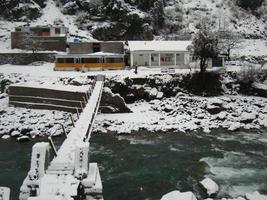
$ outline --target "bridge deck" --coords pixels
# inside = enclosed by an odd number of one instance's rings
[[[21,188],[20,200],[41,200],[45,199],[54,200],[63,200],[72,199],[72,197],[77,196],[78,188],[82,185],[84,191],[83,194],[90,199],[103,199],[102,192],[102,184],[97,163],[89,163],[89,142],[91,135],[93,125],[99,106],[103,88],[104,81],[96,81],[94,88],[87,103],[74,127],[68,135],[66,140],[63,143],[57,153],[57,156],[49,163],[47,170],[44,169],[45,155],[46,148],[47,143],[39,144],[37,143],[35,148],[33,150],[31,164],[31,169]],[[31,195],[32,191],[37,191],[35,195]]]
[[[90,122],[92,125],[91,121],[94,117],[94,113],[99,105],[96,104],[100,103],[98,101],[102,91],[103,86],[103,82],[99,81],[97,81],[91,96],[79,119],[76,123],[74,128],[72,130],[68,135],[68,137],[63,143],[58,152],[58,154],[51,163],[52,166],[52,164],[61,163],[67,163],[65,162],[72,163],[69,165],[74,165],[74,159],[75,149],[79,143],[83,141],[83,138],[85,138],[88,131],[90,132],[88,129]],[[90,137],[90,135],[87,137],[89,137],[87,141],[89,141]]]

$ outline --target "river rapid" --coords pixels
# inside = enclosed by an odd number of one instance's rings
[[[207,176],[213,179],[220,187],[218,198],[231,196],[234,197],[257,191],[263,194],[267,194],[267,130],[258,131],[242,132],[242,131],[231,133],[221,130],[217,130],[211,134],[155,133],[140,133],[132,135],[98,134],[93,135],[90,147],[91,153],[90,157],[91,161],[99,164],[101,177],[103,182],[105,200],[139,200],[160,199],[162,195],[173,190],[188,191],[192,191],[199,195],[198,181]],[[36,140],[28,143],[18,143],[11,139],[9,140],[0,140],[0,185],[10,187],[12,191],[13,200],[18,198],[19,188],[29,169],[30,165],[31,148]],[[64,138],[56,138],[57,147]]]

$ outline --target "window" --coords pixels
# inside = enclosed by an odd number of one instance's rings
[[[65,63],[64,58],[57,58],[57,63]]]
[[[161,64],[162,65],[174,65],[174,54],[161,54],[160,58]]]
[[[93,43],[93,52],[95,53],[96,52],[100,52],[101,51],[100,44],[101,43]]]
[[[100,63],[100,59],[98,58],[82,58],[82,63]]]
[[[74,63],[74,58],[66,58],[65,61],[65,63]]]
[[[56,35],[60,35],[61,31],[60,28],[55,28],[55,33]]]
[[[119,63],[123,62],[123,58],[106,58],[106,63]]]
[[[159,54],[151,54],[151,65],[154,66],[158,66],[159,64]]]

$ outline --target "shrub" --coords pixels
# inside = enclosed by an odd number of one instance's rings
[[[184,78],[183,83],[184,81],[184,88],[189,92],[195,95],[206,96],[217,96],[221,94],[222,92],[222,85],[220,79],[220,74],[215,72],[210,72],[200,73],[198,72],[191,75],[192,74],[190,74],[185,77]]]
[[[261,82],[265,80],[267,75],[265,71],[260,70],[257,66],[250,64],[242,69],[237,75],[237,79],[239,84],[240,84],[240,93],[247,94],[249,95],[254,94],[254,90],[252,86],[253,83],[256,82]]]

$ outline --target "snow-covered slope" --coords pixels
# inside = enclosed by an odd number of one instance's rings
[[[62,24],[69,28],[71,39],[76,35],[80,36],[84,40],[94,40],[93,35],[96,39],[103,38],[124,40],[125,39],[146,39],[145,34],[149,33],[154,35],[156,39],[177,39],[177,35],[181,37],[188,34],[189,38],[196,31],[199,23],[207,17],[211,22],[214,30],[221,29],[235,31],[241,33],[244,37],[251,38],[258,38],[267,39],[267,6],[263,6],[257,10],[258,15],[235,5],[234,1],[230,0],[165,0],[161,8],[160,4],[154,4],[162,0],[153,0],[151,5],[144,8],[140,7],[143,1],[121,0],[105,0],[106,4],[101,0],[81,0],[75,2],[85,2],[92,6],[92,2],[97,2],[98,7],[96,11],[92,11],[93,7],[83,7],[72,1],[72,7],[67,4],[63,5],[62,0],[47,0],[45,8],[40,8],[41,16],[34,20],[25,20],[25,17],[17,19],[19,21],[9,21],[0,17],[0,45],[1,49],[8,49],[10,45],[10,33],[15,26],[27,24],[33,25]],[[158,20],[162,18],[163,22],[160,26]],[[71,8],[71,12],[65,10]]]

